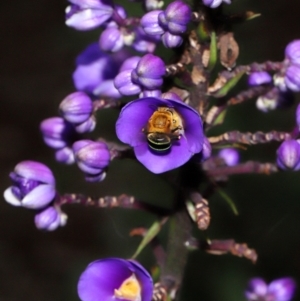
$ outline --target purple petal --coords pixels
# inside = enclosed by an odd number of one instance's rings
[[[115,98],[119,98],[122,96],[119,92],[115,87],[114,84],[114,80],[105,80],[98,86],[94,89],[93,93],[95,96],[99,96]]]
[[[41,163],[34,161],[23,161],[16,165],[16,166],[14,170],[16,174],[20,175],[19,176],[33,180],[44,183],[55,185],[55,179],[53,175],[51,170],[48,167]]]
[[[82,274],[79,280],[78,287],[78,292],[79,296],[82,301],[116,301],[116,297],[114,295],[114,290],[119,288],[124,280],[125,280],[132,275],[132,271],[131,264],[125,260],[116,258],[109,258],[111,259],[98,260],[91,263]],[[121,301],[123,299],[117,299]]]
[[[121,94],[126,95],[133,95],[138,94],[142,91],[141,90],[140,86],[133,83],[132,84],[131,75],[132,70],[126,70],[121,72],[115,77],[114,84],[115,86]]]
[[[21,200],[18,198],[16,196],[12,189],[12,187],[7,188],[4,192],[4,195],[3,195],[6,202],[9,203],[9,204],[17,207],[22,205]]]
[[[179,167],[185,163],[191,158],[193,154],[189,151],[187,141],[183,136],[181,139],[177,141],[172,143],[172,147],[170,149],[167,153],[160,153],[154,152],[150,150],[147,142],[134,147],[134,151],[137,158],[144,166],[152,172],[156,174],[162,173]]]
[[[259,300],[259,298],[263,298],[267,293],[268,287],[264,280],[260,278],[253,278],[248,284],[247,290],[245,291],[245,295],[248,300],[250,301]]]
[[[50,203],[54,198],[56,193],[55,189],[53,185],[43,184],[41,184],[31,191],[23,198],[22,202],[22,206],[26,208],[35,209],[39,209],[44,207]]]
[[[121,112],[118,120],[116,124],[116,132],[118,137],[121,141],[134,147],[141,144],[146,142],[146,137],[142,130],[146,125],[149,119],[155,110],[160,106],[166,106],[169,104],[160,99],[156,98],[142,98],[137,100],[136,100],[129,103],[123,108]]]

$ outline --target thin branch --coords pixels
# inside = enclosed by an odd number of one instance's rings
[[[99,208],[116,208],[137,209],[147,211],[157,215],[164,216],[170,213],[170,211],[166,209],[149,204],[143,202],[137,199],[133,196],[128,196],[130,195],[123,194],[119,196],[108,196],[95,198],[83,195],[84,194],[65,194],[58,197],[55,203],[59,206],[66,204],[79,204],[87,206],[91,206]]]

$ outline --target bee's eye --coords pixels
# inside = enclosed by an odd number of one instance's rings
[[[168,136],[164,134],[160,133],[149,133],[147,136],[148,144],[151,149],[155,151],[161,152],[170,149],[171,145],[171,138]]]

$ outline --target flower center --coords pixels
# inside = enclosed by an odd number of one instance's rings
[[[123,282],[119,288],[114,290],[114,296],[118,298],[126,299],[130,301],[141,301],[141,289],[140,284],[137,279],[134,273],[130,277],[123,281]]]
[[[174,108],[162,107],[158,107],[156,111],[150,117],[146,126],[143,130],[144,134],[146,132],[148,144],[151,149],[159,152],[168,150],[171,146],[173,140],[179,140],[184,133],[183,120],[179,113],[176,112]]]

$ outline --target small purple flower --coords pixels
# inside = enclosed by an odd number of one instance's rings
[[[288,169],[296,171],[300,169],[300,144],[295,140],[285,140],[280,146],[277,151],[277,164],[281,169],[286,170]]]
[[[93,29],[101,25],[106,21],[112,16],[114,11],[113,8],[112,3],[104,0],[68,0],[72,4],[66,8],[66,25],[82,31],[89,30]]]
[[[67,146],[72,139],[73,139],[75,132],[73,126],[62,118],[60,117],[52,117],[42,121],[40,125],[40,129],[42,133],[44,141],[49,147],[56,149],[60,149]]]
[[[166,48],[174,48],[178,47],[182,44],[183,40],[183,38],[179,35],[174,35],[168,32],[167,32],[163,34],[161,38],[163,43]]]
[[[296,284],[294,280],[289,277],[285,277],[287,278],[282,278],[275,280],[271,282],[267,285],[263,279],[259,278],[254,278],[248,283],[248,287],[246,291],[245,290],[245,295],[248,301],[255,301],[259,300],[264,301],[290,301],[294,294],[296,288]]]
[[[78,284],[78,295],[82,301],[113,301],[117,300],[124,301],[151,301],[153,292],[153,282],[151,277],[147,271],[137,262],[132,260],[127,260],[116,258],[106,258],[108,259],[98,260],[90,263],[80,277]]]
[[[152,35],[156,36],[157,35],[161,35],[165,32],[164,28],[160,25],[158,18],[159,14],[164,11],[162,10],[155,10],[147,13],[141,18],[140,23],[146,33],[147,34],[152,36]]]
[[[162,173],[176,168],[184,164],[195,154],[201,152],[203,145],[204,137],[201,118],[197,112],[183,102],[172,99],[166,99],[149,97],[138,99],[127,104],[122,110],[116,125],[116,132],[119,139],[123,142],[133,147],[137,159],[148,169],[154,173]]]
[[[60,226],[65,226],[67,221],[67,215],[61,211],[60,207],[49,206],[49,207],[37,214],[36,214],[34,219],[36,227],[40,230],[52,231],[57,229]]]
[[[13,172],[10,173],[10,177],[13,183],[12,186],[5,190],[4,195],[5,200],[12,205],[17,206],[22,206],[26,208],[35,209],[39,209],[44,207],[53,201],[56,194],[55,185],[55,179],[51,171],[48,167],[41,163],[33,161],[23,161],[17,164]]]
[[[292,90],[290,91],[299,92],[300,90],[300,66],[292,65],[288,67],[285,73],[285,83],[288,89]]]
[[[254,72],[250,73],[248,79],[248,83],[250,86],[254,86],[271,83],[272,82],[272,78],[270,74],[269,73],[264,71],[259,71],[261,72]]]
[[[288,60],[290,64],[299,65],[300,65],[300,40],[294,40],[287,45],[285,49],[285,56],[287,60]]]
[[[225,148],[219,151],[218,156],[222,158],[226,164],[226,165],[230,166],[234,166],[239,163],[239,154],[237,150],[233,148]]]
[[[91,99],[86,93],[82,92],[74,92],[63,99],[59,106],[59,110],[64,119],[71,123],[75,124],[79,124],[84,122],[89,119],[93,111],[93,104]]]
[[[102,142],[96,142],[89,140],[81,140],[73,143],[73,150],[75,155],[75,159],[77,163],[79,168],[85,173],[85,179],[90,182],[95,182],[104,180],[105,175],[105,168],[109,165],[110,159],[110,153],[108,149],[106,144]]]
[[[152,53],[154,52],[157,45],[160,40],[160,35],[154,35],[150,36],[145,33],[144,29],[140,26],[138,27],[137,27],[134,33],[135,33],[135,38],[133,42],[132,46],[136,51],[143,52]]]
[[[215,8],[219,6],[224,2],[224,3],[231,4],[231,0],[202,0],[203,4],[211,8]]]

